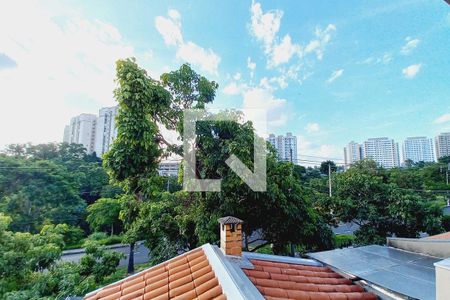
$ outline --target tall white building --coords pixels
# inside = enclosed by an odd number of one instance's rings
[[[63,142],[65,143],[69,143],[70,139],[70,125],[65,125],[64,130]]]
[[[363,156],[362,145],[353,141],[349,142],[344,148],[344,154],[345,166],[348,167],[358,161],[362,160]]]
[[[403,144],[403,160],[405,161],[410,160],[414,162],[432,162],[436,159],[434,159],[433,143],[432,139],[425,137],[407,137]]]
[[[86,149],[88,153],[94,152],[95,147],[96,125],[97,120],[97,116],[93,114],[79,114],[81,115],[72,118],[69,125],[65,127],[64,134],[64,141],[69,143],[82,144]]]
[[[273,145],[277,152],[278,158],[279,160],[297,162],[297,137],[288,132],[285,136],[281,135],[277,136],[270,134],[267,141]]]
[[[379,138],[371,138],[367,140],[363,143],[363,157],[374,160],[376,162],[381,166],[385,168],[392,168],[400,166],[400,162],[398,144],[392,139],[385,137]]]
[[[450,156],[450,132],[446,132],[448,133],[442,133],[435,137],[436,155],[438,159],[445,156]]]
[[[97,120],[96,131],[95,152],[99,157],[103,154],[109,150],[110,146],[117,135],[117,128],[115,125],[115,118],[117,114],[118,109],[117,105],[113,107],[107,107],[99,109],[99,116]]]

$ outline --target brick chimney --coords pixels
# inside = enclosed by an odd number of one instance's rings
[[[243,221],[237,218],[230,216],[219,218],[218,222],[220,223],[220,247],[226,255],[238,256],[242,256],[242,225]]]

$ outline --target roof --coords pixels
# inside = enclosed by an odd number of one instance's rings
[[[256,286],[266,299],[359,299],[371,299],[375,300],[378,298],[374,294],[365,292],[361,286],[353,284],[351,280],[345,278],[333,271],[327,267],[307,266],[303,265],[283,263],[253,259],[251,262],[255,266],[254,270],[244,270],[245,273]]]
[[[166,262],[148,269],[144,271],[101,289],[86,295],[85,300],[107,300],[118,299],[123,300],[132,299],[136,300],[153,299],[226,299],[218,280],[203,250],[197,249],[186,253]]]
[[[446,233],[439,234],[431,236],[424,238],[425,239],[447,240],[450,240],[450,232],[446,232]]]
[[[230,216],[226,216],[226,217],[219,218],[218,221],[221,224],[240,224],[244,223],[243,221],[235,217]]]
[[[310,300],[319,299],[377,299],[375,295],[364,291],[364,289],[314,260],[244,252],[242,257],[225,256],[217,246],[206,244],[201,247],[168,261],[86,295],[84,300],[109,300],[118,299],[122,300],[173,299],[223,299],[242,300],[251,299],[257,300],[306,299]]]
[[[382,288],[413,299],[417,299],[428,300],[435,299],[436,286],[435,269],[433,264],[441,260],[438,258],[385,246],[373,245],[353,248],[338,249],[327,251],[312,253],[309,256],[334,268],[340,271],[360,278],[372,285]]]

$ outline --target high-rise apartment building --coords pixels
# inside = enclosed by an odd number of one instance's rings
[[[409,160],[413,162],[432,162],[436,159],[434,159],[433,143],[432,139],[425,137],[407,137],[403,144],[403,159],[405,162]]]
[[[442,157],[449,156],[450,156],[450,132],[446,132],[448,133],[442,133],[435,137],[436,155],[438,159]]]
[[[117,129],[115,125],[115,116],[117,115],[118,107],[114,106],[115,107],[106,107],[99,110],[99,116],[97,120],[96,131],[95,152],[99,157],[103,154],[109,150],[110,146],[117,135]]]
[[[96,128],[97,116],[93,114],[79,114],[81,115],[72,118],[69,125],[65,127],[64,134],[64,141],[70,143],[82,144],[86,149],[88,153],[94,152],[95,146]]]
[[[295,163],[297,162],[297,137],[288,132],[285,136],[281,135],[277,136],[270,134],[267,141],[273,145],[277,152],[278,159],[284,161],[291,161]]]
[[[359,161],[363,159],[363,156],[362,145],[353,141],[349,142],[344,148],[344,154],[345,166],[348,167],[355,163],[355,162]]]
[[[363,143],[363,157],[374,160],[376,162],[381,166],[385,168],[392,168],[400,166],[400,162],[398,144],[392,139],[385,137],[379,138],[371,138],[367,140]]]

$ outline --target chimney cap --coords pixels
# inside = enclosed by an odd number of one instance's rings
[[[244,223],[243,221],[235,217],[231,216],[227,216],[218,219],[218,222],[223,225],[226,224],[240,224]]]

